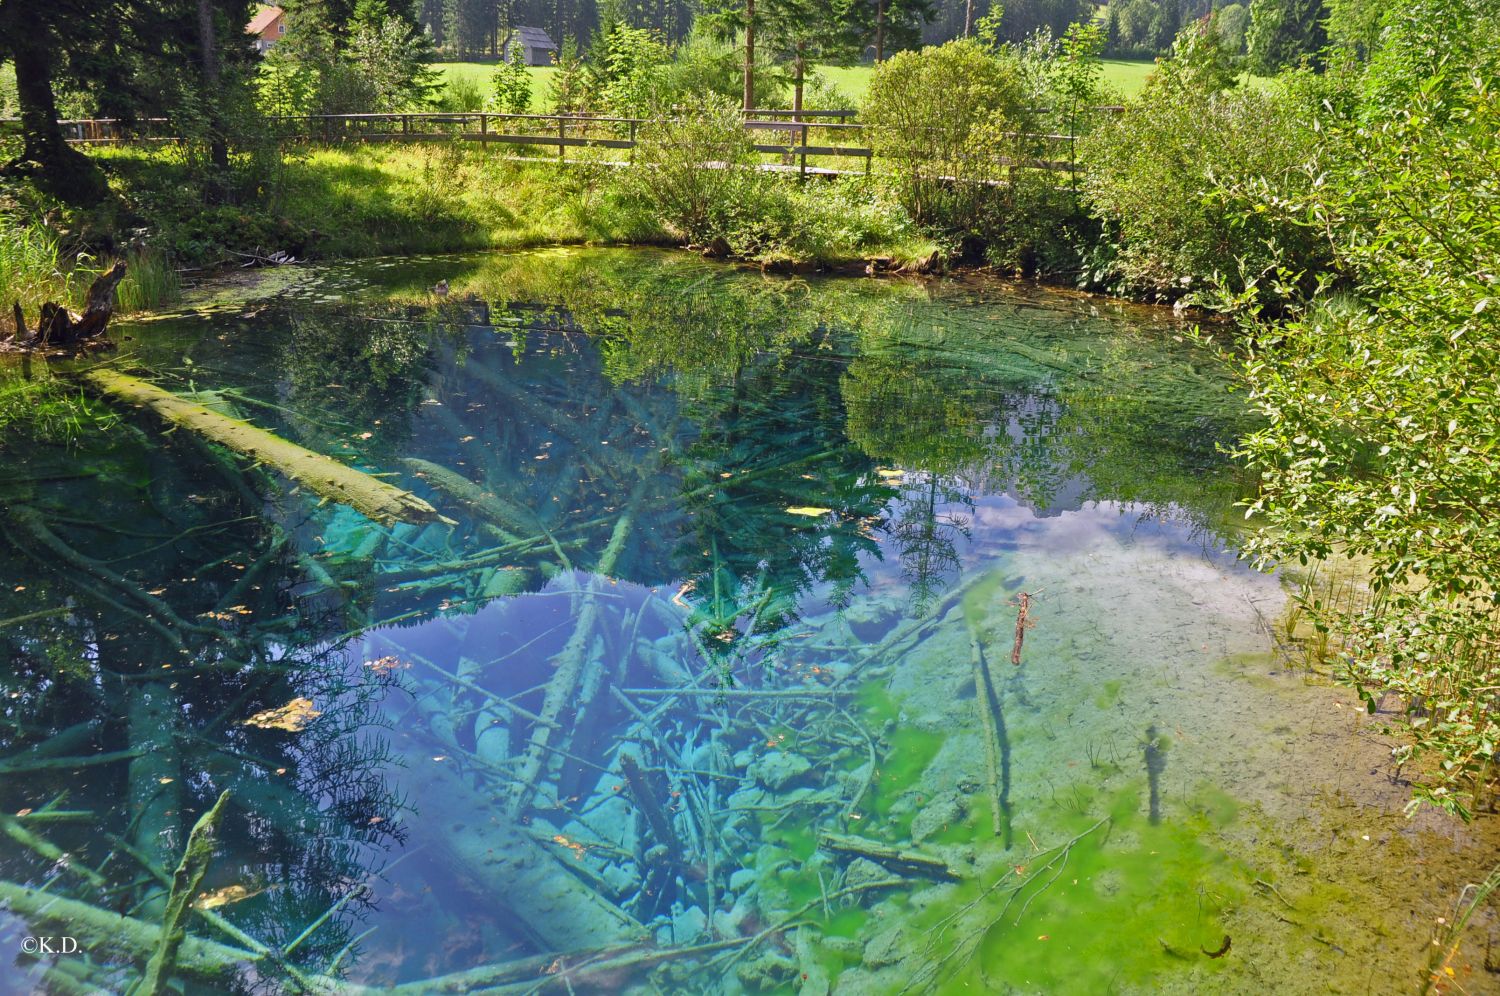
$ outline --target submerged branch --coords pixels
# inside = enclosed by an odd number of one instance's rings
[[[186,938],[186,924],[190,911],[190,905],[196,896],[213,854],[213,845],[217,823],[229,795],[227,789],[219,797],[214,806],[200,817],[191,831],[181,860],[173,875],[158,946],[148,963],[140,984],[135,991],[143,996],[163,996],[168,990],[168,983],[175,972],[180,950]]]
[[[229,417],[135,377],[105,368],[96,368],[81,375],[82,383],[111,399],[151,410],[168,422],[270,466],[327,500],[346,504],[370,518],[387,524],[399,521],[422,523],[441,518],[435,509],[423,499],[322,454],[314,452],[246,422]]]

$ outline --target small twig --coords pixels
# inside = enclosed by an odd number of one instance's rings
[[[1025,631],[1030,624],[1028,617],[1033,594],[1022,591],[1017,597],[1018,613],[1015,628],[1015,634],[1013,650],[1011,657],[1012,664],[1018,667],[1021,663],[1021,655]]]

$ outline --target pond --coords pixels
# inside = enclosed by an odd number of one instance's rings
[[[119,324],[113,364],[420,494],[442,519],[382,525],[139,413],[83,435],[72,449],[6,446],[0,471],[0,645],[8,662],[0,689],[0,938],[12,992],[124,992],[154,950],[193,822],[228,793],[176,966],[188,992],[287,991],[757,993],[1395,991],[1416,987],[1454,898],[1487,854],[1474,832],[1428,817],[1406,821],[1379,727],[1358,704],[1273,653],[1286,602],[1281,584],[1236,557],[1242,477],[1223,453],[1248,418],[1224,368],[1168,314],[974,278],[936,282],[764,276],[687,256],[638,250],[552,250],[287,269],[149,321]],[[77,951],[22,950],[38,934],[75,939]]]

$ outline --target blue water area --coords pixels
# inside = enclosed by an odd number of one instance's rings
[[[122,326],[114,365],[415,492],[442,517],[383,524],[139,411],[81,433],[70,447],[7,445],[0,473],[0,647],[0,810],[4,937],[46,929],[79,937],[86,956],[16,956],[17,990],[123,991],[151,956],[194,821],[228,793],[174,972],[193,993],[405,986],[408,992],[1098,991],[1202,984],[1226,962],[1210,958],[1248,875],[1213,837],[1235,819],[1233,793],[1208,787],[1213,749],[1180,750],[1182,694],[1224,658],[1265,648],[1254,606],[1275,603],[1275,586],[1237,562],[1230,522],[1244,483],[1221,451],[1245,420],[1219,361],[1168,316],[975,279],[937,283],[765,277],[670,253],[595,250],[404,260],[307,270],[269,296],[249,288],[174,316]]]

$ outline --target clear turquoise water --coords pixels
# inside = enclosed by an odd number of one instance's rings
[[[644,992],[1150,991],[1250,986],[1244,961],[1210,956],[1283,861],[1234,847],[1241,807],[1275,794],[1229,771],[1248,748],[1224,712],[1262,709],[1222,662],[1268,648],[1257,614],[1277,612],[1277,587],[1236,562],[1226,524],[1242,485],[1220,451],[1242,421],[1221,369],[1169,319],[996,284],[769,279],[676,255],[603,250],[409,260],[312,270],[270,298],[247,292],[198,312],[122,327],[121,365],[150,367],[160,383],[419,492],[452,521],[385,527],[137,416],[73,450],[8,448],[0,468],[2,681],[0,812],[23,813],[0,848],[0,877],[155,925],[189,827],[223,790],[230,798],[199,905],[341,990],[409,983],[413,991]],[[91,954],[15,960],[16,988],[127,987],[145,952],[107,943],[77,910],[0,918],[0,944],[45,929],[76,934]],[[265,957],[238,983],[206,966],[184,976],[190,992],[296,987]],[[1034,595],[1019,668],[1011,663],[1019,593]],[[196,916],[193,937],[249,944]],[[1275,938],[1275,957],[1317,946]]]

